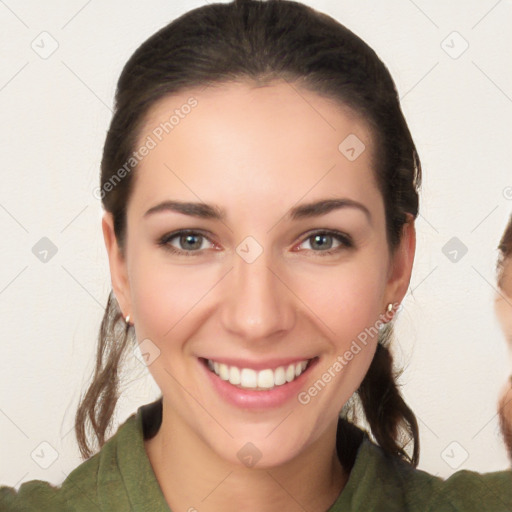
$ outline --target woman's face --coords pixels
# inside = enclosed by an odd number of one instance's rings
[[[118,254],[109,213],[105,215],[104,231],[111,267],[113,287],[124,315],[130,314],[143,352],[147,353],[149,369],[164,397],[164,419],[174,429],[194,438],[225,459],[240,464],[246,456],[260,458],[259,467],[284,463],[323,439],[332,442],[340,409],[361,383],[376,350],[377,334],[387,304],[401,302],[409,282],[415,246],[414,225],[408,225],[400,249],[391,260],[386,238],[384,204],[373,175],[373,144],[367,126],[359,119],[317,95],[282,82],[257,89],[241,83],[178,94],[160,101],[150,111],[136,149],[145,145],[127,211],[126,259]],[[338,200],[338,208],[323,202]],[[179,236],[180,229],[194,232]]]
[[[504,261],[503,270],[499,293],[495,295],[495,311],[503,332],[508,343],[510,361],[512,362],[512,258],[510,257]],[[500,423],[503,436],[509,456],[512,462],[512,380],[508,379],[501,388],[498,403],[498,408],[500,419]]]
[[[510,348],[512,351],[512,257],[505,260],[503,266],[503,272],[501,282],[501,287],[500,292],[496,294],[495,301],[495,311],[504,334],[508,342]]]

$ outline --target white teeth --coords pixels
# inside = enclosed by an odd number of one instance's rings
[[[279,367],[275,370],[274,375],[274,382],[276,386],[283,385],[286,381],[285,371],[283,367]]]
[[[257,375],[256,371],[252,369],[247,369],[245,368],[241,370],[240,377],[241,380],[240,385],[245,388],[256,388],[257,386]]]
[[[258,374],[258,387],[261,388],[269,389],[273,387],[274,387],[274,372],[269,369],[265,369],[267,370],[260,371]]]
[[[207,360],[207,364],[210,370],[217,374],[223,380],[228,381],[233,385],[243,388],[250,389],[267,390],[291,382],[301,375],[305,370],[309,361],[307,360],[286,366],[281,366],[275,369],[266,369],[259,371],[247,368],[239,368],[235,366],[231,366],[211,360]]]
[[[231,384],[238,385],[241,383],[240,371],[237,367],[231,366],[230,369],[229,380]]]
[[[230,371],[228,366],[224,364],[221,363],[219,366],[219,375],[222,380],[229,380],[230,376]]]

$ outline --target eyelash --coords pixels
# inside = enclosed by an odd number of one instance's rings
[[[340,242],[340,246],[322,251],[316,251],[312,249],[307,250],[316,253],[316,256],[329,256],[339,252],[342,250],[354,248],[354,244],[350,236],[340,232],[332,230],[318,230],[310,233],[303,240],[300,245],[311,238],[321,235],[327,236],[331,236]],[[178,249],[168,243],[178,237],[188,235],[197,235],[204,238],[212,243],[209,237],[199,231],[191,230],[180,230],[165,235],[160,238],[157,243],[160,246],[171,253],[188,257],[201,255],[202,250],[186,251]]]

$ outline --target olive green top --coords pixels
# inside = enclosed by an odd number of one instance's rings
[[[22,484],[17,492],[12,487],[0,486],[0,512],[18,511],[87,512],[103,511],[167,512],[171,510],[165,500],[144,447],[144,439],[152,436],[158,430],[161,420],[161,400],[141,407],[124,422],[99,452],[75,468],[58,488],[40,480],[33,480]],[[338,498],[328,512],[389,512],[393,511],[430,512],[512,512],[512,470],[482,474],[462,469],[445,480],[416,469],[401,460],[386,457],[381,449],[370,440],[366,432],[362,432],[360,445],[356,452],[349,478]],[[192,508],[202,509],[200,504],[190,504]]]

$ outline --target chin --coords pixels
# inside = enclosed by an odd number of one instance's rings
[[[305,428],[297,428],[294,432],[287,428],[285,420],[281,426],[273,425],[270,429],[267,425],[264,429],[260,427],[245,428],[242,435],[235,435],[236,429],[227,428],[233,434],[233,438],[226,439],[219,444],[219,438],[205,440],[216,454],[231,464],[242,467],[258,469],[268,469],[280,467],[288,463],[306,451],[311,439],[304,435]]]
[[[279,442],[263,442],[256,440],[253,442],[245,440],[235,444],[234,448],[235,454],[229,457],[229,462],[242,467],[266,470],[281,467],[295,459],[306,447],[300,445],[286,446]]]

